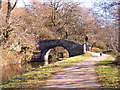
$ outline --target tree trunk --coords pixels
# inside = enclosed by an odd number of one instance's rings
[[[6,22],[9,26],[9,21],[11,13],[11,12],[15,7],[18,1],[19,0],[16,0],[12,8],[10,0],[8,0],[7,3],[8,4],[7,9]]]
[[[0,10],[1,8],[2,0],[0,0]]]
[[[118,32],[118,53],[116,59],[116,60],[119,66],[120,64],[120,26],[117,28],[119,29]],[[120,25],[120,4],[118,7],[118,25]]]
[[[91,46],[91,50],[90,50],[92,53],[92,49],[94,45],[95,45],[97,41],[95,41]]]

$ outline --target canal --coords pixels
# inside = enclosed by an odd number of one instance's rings
[[[30,71],[31,70],[36,69],[43,66],[44,64],[45,63],[37,62],[30,62],[32,63],[18,64],[12,64],[5,66],[0,67],[0,72],[1,70],[0,74],[0,78],[3,80],[0,80],[0,81],[5,82],[19,75],[21,75],[25,73]],[[68,52],[65,48],[61,47],[56,47],[50,50],[52,51],[49,52],[49,56],[52,56],[50,57],[49,58],[48,62],[49,64],[52,63],[62,60],[59,58],[65,58],[69,57],[69,53]],[[32,59],[31,61],[33,61]]]
[[[19,75],[21,75],[29,71],[34,68],[39,68],[37,67],[43,66],[43,64],[39,62],[33,62],[35,63],[31,63],[19,64],[13,64],[5,66],[0,67],[1,74],[0,72],[1,75],[0,76],[2,80],[1,79],[1,83],[2,83],[11,79]]]

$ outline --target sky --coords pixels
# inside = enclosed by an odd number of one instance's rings
[[[82,3],[85,3],[85,5],[86,7],[92,7],[91,1],[94,1],[94,0],[70,0],[75,2],[82,2]],[[30,1],[32,1],[32,0],[18,0],[18,3],[17,4],[18,7],[24,7],[24,2],[25,2],[26,5],[30,3]],[[39,0],[40,2],[44,2],[49,0]],[[13,0],[15,2],[16,0]],[[23,1],[25,1],[23,2]],[[35,1],[35,0],[34,1]],[[36,0],[37,1],[37,0]]]
[[[24,7],[24,1],[26,5],[27,4],[31,1],[29,0],[18,0],[17,5],[17,7]],[[13,0],[14,3],[16,0]]]
[[[71,0],[71,1],[83,3],[82,6],[89,8],[92,8],[93,6],[92,2],[98,2],[103,1],[101,2],[108,1],[120,1],[118,0]],[[17,6],[20,7],[24,7],[24,5],[23,1],[24,1],[27,6],[30,2],[31,1],[36,1],[45,2],[49,0],[19,0],[18,1]],[[12,0],[15,1],[17,0]]]

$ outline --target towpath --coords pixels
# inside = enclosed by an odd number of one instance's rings
[[[44,86],[43,84],[43,88],[59,88],[57,89],[64,88],[98,88],[102,87],[100,83],[97,81],[97,77],[95,71],[95,66],[96,68],[95,64],[100,61],[105,59],[105,58],[109,56],[110,55],[103,54],[101,57],[99,53],[97,53],[89,52],[94,56],[81,62],[76,63],[73,65],[68,66],[70,67],[65,68],[61,71],[57,73],[54,77],[47,81],[47,82]]]

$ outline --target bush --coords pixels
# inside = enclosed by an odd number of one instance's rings
[[[97,53],[101,52],[101,49],[94,47],[92,49],[93,52],[97,52]]]
[[[29,62],[32,58],[33,54],[29,52],[28,52],[24,53],[22,60],[22,63]]]
[[[120,66],[120,56],[117,56],[115,60],[115,63]]]

